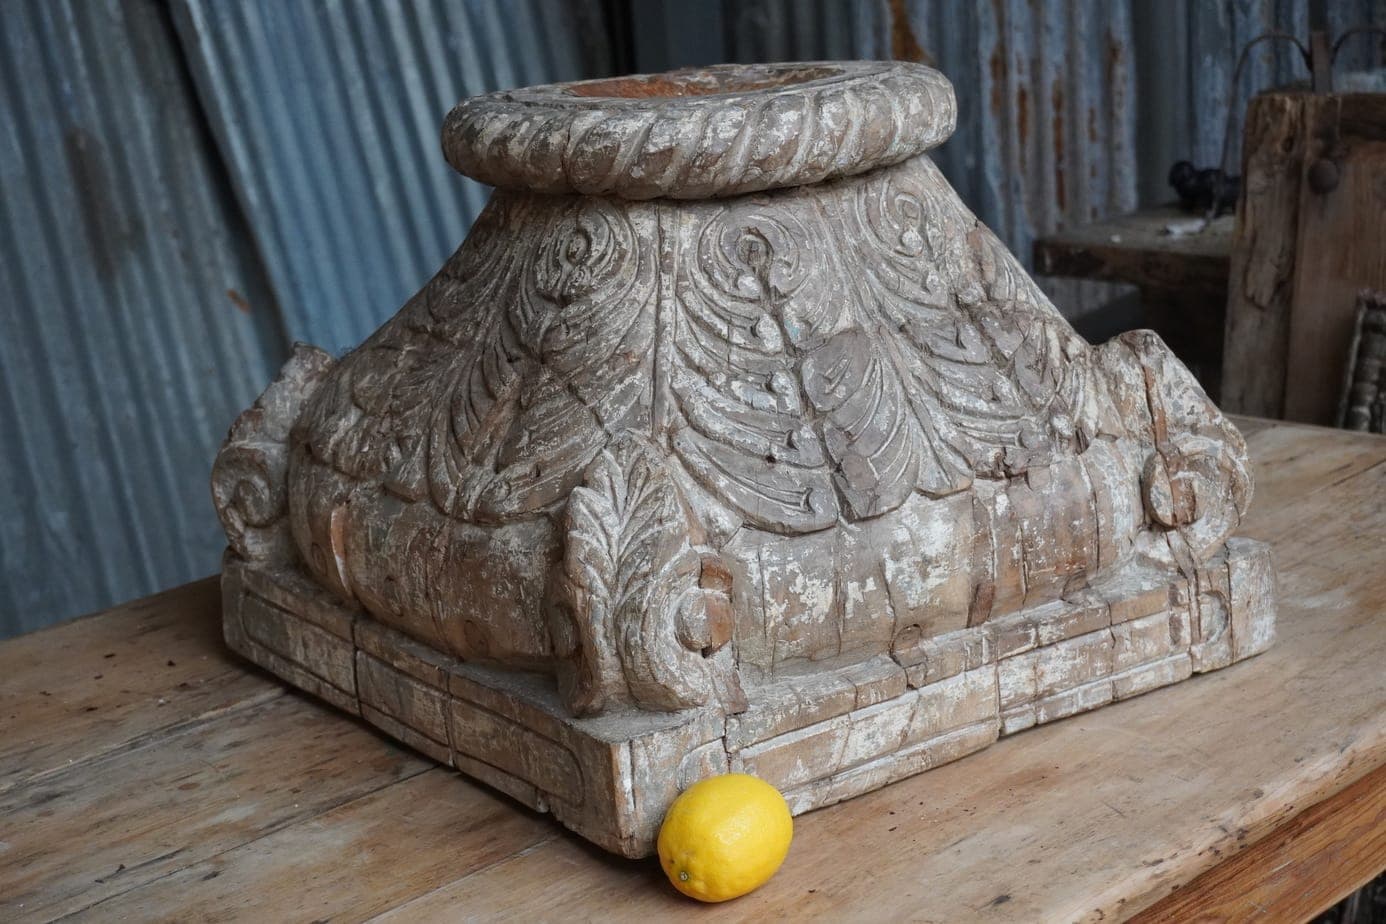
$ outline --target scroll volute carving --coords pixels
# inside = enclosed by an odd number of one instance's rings
[[[1116,412],[1145,451],[1140,483],[1145,513],[1155,530],[1164,532],[1174,556],[1187,569],[1208,558],[1236,528],[1249,505],[1253,488],[1245,440],[1208,398],[1190,372],[1172,356],[1156,335],[1145,330],[1122,334],[1093,352]]]
[[[247,560],[287,563],[297,557],[289,534],[283,523],[288,512],[287,479],[289,448],[289,435],[308,397],[315,391],[334,364],[328,353],[299,343],[279,374],[252,406],[237,417],[214,464],[211,479],[214,506],[233,550]]]

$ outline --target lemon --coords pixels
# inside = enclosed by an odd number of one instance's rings
[[[767,882],[784,862],[793,836],[793,820],[783,796],[772,785],[747,774],[731,773],[699,781],[677,797],[667,811],[658,836],[657,850],[663,869],[673,885],[685,895],[706,902],[720,902],[743,896]]]

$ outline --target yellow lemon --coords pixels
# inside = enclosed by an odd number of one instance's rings
[[[699,781],[676,798],[667,811],[658,836],[657,851],[665,873],[679,892],[704,902],[721,902],[744,895],[766,883],[780,867],[788,852],[793,833],[793,820],[783,796],[772,785],[747,774],[731,773]]]

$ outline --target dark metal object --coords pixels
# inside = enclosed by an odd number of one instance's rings
[[[1382,41],[1383,46],[1386,46],[1386,28],[1368,25],[1359,25],[1345,30],[1340,34],[1333,44],[1331,52],[1331,59],[1335,64],[1342,47],[1348,38],[1361,34],[1369,34],[1378,36]]]
[[[1169,172],[1169,184],[1178,194],[1181,208],[1186,211],[1209,213],[1212,218],[1233,211],[1240,194],[1240,176],[1228,176],[1219,168],[1196,168],[1190,161],[1178,161]]]
[[[1333,92],[1333,75],[1332,71],[1333,55],[1326,32],[1316,30],[1311,33],[1310,48],[1307,59],[1311,74],[1311,84],[1313,92],[1322,94]]]

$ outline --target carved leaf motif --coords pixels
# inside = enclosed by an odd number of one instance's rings
[[[403,428],[425,435],[427,489],[437,508],[452,516],[469,517],[479,495],[494,477],[495,444],[513,417],[519,389],[534,364],[524,353],[503,308],[515,300],[517,266],[513,259],[503,258],[489,270],[478,267],[456,286],[446,286],[442,299],[455,304],[434,309],[446,313],[434,329],[438,337],[450,339],[447,347],[430,350],[431,362],[421,363],[407,373],[395,393],[395,413],[403,421],[417,421]],[[461,324],[463,306],[471,306],[471,324]]]
[[[669,386],[687,425],[675,433],[672,446],[693,475],[753,524],[776,532],[801,532],[825,528],[837,520],[838,508],[820,438],[806,419],[795,359],[796,345],[820,338],[835,325],[842,306],[825,292],[817,270],[804,255],[818,237],[789,209],[751,204],[717,208],[698,233],[696,256],[680,279]]]
[[[567,545],[564,567],[578,642],[579,670],[570,705],[579,713],[594,712],[626,690],[637,703],[654,709],[676,710],[706,703],[712,691],[708,668],[699,653],[690,651],[679,641],[679,615],[687,597],[696,591],[698,556],[688,543],[688,524],[674,484],[647,443],[629,435],[601,452],[589,468],[583,485],[572,489],[567,512]]]
[[[519,297],[507,318],[525,356],[532,357],[535,373],[525,377],[512,419],[497,441],[494,476],[476,500],[475,515],[478,520],[500,520],[538,510],[565,498],[611,433],[628,426],[647,385],[644,374],[652,351],[655,275],[653,256],[642,242],[634,222],[646,220],[647,207],[618,208],[603,200],[590,200],[558,210],[520,284]]]
[[[514,275],[504,227],[514,219],[515,205],[506,197],[494,197],[478,218],[477,230],[401,311],[337,364],[339,368],[305,411],[298,428],[300,439],[314,458],[355,479],[382,478],[391,490],[413,501],[429,494],[424,447],[443,384],[458,380],[475,364],[478,351],[491,342],[504,290]]]
[[[950,493],[967,485],[967,474],[956,457],[937,451],[945,448],[929,428],[929,416],[915,407],[905,392],[888,338],[877,344],[861,329],[841,332],[805,358],[802,368],[804,389],[818,412],[824,416],[823,431],[828,452],[836,465],[833,477],[853,519],[877,516],[902,504],[917,487],[935,494]]]
[[[311,415],[311,453],[356,478],[380,478],[387,490],[411,501],[428,497],[449,516],[496,523],[549,510],[564,499],[611,435],[628,429],[664,432],[688,472],[749,524],[776,532],[802,533],[889,511],[916,489],[935,496],[964,489],[972,476],[1010,476],[1076,442],[1074,396],[1082,391],[1082,344],[996,240],[956,199],[932,165],[921,159],[826,195],[799,193],[683,208],[497,193],[469,242],[410,305],[344,365]],[[676,264],[670,297],[656,310],[657,241],[673,241]],[[651,362],[659,349],[659,376],[650,394]],[[674,224],[655,228],[660,209]]]
[[[411,500],[427,495],[448,515],[480,522],[498,522],[538,511],[564,498],[612,429],[628,422],[642,392],[641,366],[649,361],[652,326],[649,305],[654,290],[652,257],[640,253],[631,215],[603,201],[577,203],[497,193],[479,221],[487,233],[477,232],[393,325],[398,336],[434,341],[425,349],[399,349],[399,363],[375,362],[388,378],[370,390],[387,394],[382,413],[369,415],[403,436],[399,446],[388,446],[386,488]],[[537,252],[524,245],[532,238],[541,242]],[[525,241],[515,240],[516,229],[524,229]]]
[[[1070,419],[1079,384],[1079,365],[1070,361],[1081,346],[1067,325],[989,231],[967,212],[929,161],[923,158],[907,167],[862,185],[842,200],[856,234],[865,301],[875,315],[887,322],[882,340],[893,341],[902,366],[903,388],[931,432],[930,442],[937,456],[955,458],[965,470],[991,478],[1022,470],[1029,462],[1049,456],[1073,436]]]

